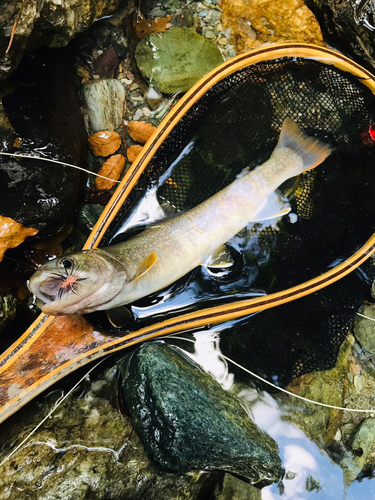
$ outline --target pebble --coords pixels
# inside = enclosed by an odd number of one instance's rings
[[[223,30],[223,27],[221,23],[217,23],[219,24],[216,24],[215,29],[220,32],[221,31]]]
[[[127,78],[121,78],[121,83],[123,83],[127,85],[133,84],[132,83],[132,81],[134,81]]]
[[[214,32],[215,31],[212,31],[208,29],[203,33],[206,38],[211,39],[216,38],[216,36]]]
[[[236,51],[233,49],[232,48],[229,52],[229,57],[234,57],[236,55]]]
[[[208,12],[207,10],[201,10],[198,14],[199,17],[203,17],[207,16]]]
[[[145,107],[141,109],[141,110],[143,114],[143,115],[148,117],[151,116],[151,112],[149,108]]]
[[[138,121],[143,115],[143,110],[141,109],[137,109],[133,116],[133,120],[136,121]]]
[[[224,37],[220,38],[218,41],[219,45],[224,46],[228,44],[228,40]]]

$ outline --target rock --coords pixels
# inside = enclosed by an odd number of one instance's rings
[[[222,23],[225,28],[231,29],[231,37],[238,53],[267,43],[294,41],[323,44],[323,39],[319,25],[313,14],[304,4],[303,0],[256,0],[249,2],[242,0],[223,0],[220,5],[223,11],[222,16]]]
[[[125,89],[121,82],[115,79],[105,79],[96,81],[89,81],[83,85],[83,94],[86,128],[89,133],[96,132],[103,130],[116,130],[122,123],[123,110],[125,95]]]
[[[165,471],[181,473],[197,470],[211,470],[218,469],[233,473],[251,482],[263,485],[278,481],[283,474],[277,444],[254,424],[236,397],[223,390],[216,381],[177,349],[161,343],[151,343],[144,345],[133,353],[129,360],[122,364],[120,370],[124,376],[122,386],[125,402],[150,460],[158,467]]]
[[[223,62],[223,58],[217,46],[188,27],[175,27],[161,34],[151,34],[137,45],[135,54],[137,65],[144,76],[163,93],[175,93],[186,92],[202,77],[216,66]]]
[[[2,2],[0,16],[0,78],[4,78],[16,68],[21,59],[24,52],[43,45],[51,47],[64,47],[78,33],[83,31],[90,26],[99,18],[113,13],[119,5],[119,0],[103,0],[99,1],[93,0],[85,2],[76,2],[76,0],[64,0],[64,2],[57,2],[53,0],[16,2],[12,0],[6,0]]]
[[[209,497],[220,477],[217,473],[200,475],[175,475],[157,471],[147,458],[128,417],[121,415],[117,407],[112,406],[108,398],[115,400],[114,370],[110,369],[101,377],[94,377],[92,384],[79,390],[74,397],[70,396],[15,455],[0,467],[0,482],[1,500],[29,499],[33,500],[196,500]],[[62,390],[56,390],[48,396],[30,404],[0,427],[1,444],[1,461],[43,418],[61,395]]]
[[[365,318],[361,316],[357,316],[355,321],[354,328],[354,335],[359,342],[363,348],[372,354],[375,354],[375,304],[371,303],[365,303],[359,310],[358,312],[363,315],[368,317],[372,319]]]
[[[78,165],[83,165],[86,149],[86,134],[75,87],[73,62],[68,49],[55,50],[43,48],[24,58],[14,77],[25,84],[3,97],[3,109],[13,129],[10,133],[18,139],[6,150],[14,152],[52,158]],[[9,217],[28,227],[39,229],[38,238],[48,237],[56,232],[72,217],[80,192],[80,172],[74,169],[46,161],[1,156],[0,161],[0,214],[5,217]],[[9,129],[1,129],[0,134],[3,143],[9,139]]]
[[[340,463],[341,467],[343,468],[346,484],[351,484],[363,469],[368,461],[370,452],[373,452],[375,447],[375,417],[368,417],[356,429],[348,445],[350,453],[346,453],[343,459]],[[370,458],[371,468],[373,469],[375,460],[374,453],[372,453],[372,457]]]
[[[325,37],[330,44],[345,52],[349,52],[356,60],[371,70],[375,69],[375,48],[374,31],[375,27],[374,16],[374,6],[373,2],[361,2],[349,0],[310,0],[306,2],[314,13],[321,26],[324,33]]]
[[[6,327],[9,322],[13,320],[16,314],[17,306],[17,301],[13,295],[9,294],[0,297],[0,331]]]
[[[216,488],[215,500],[262,500],[262,491],[249,484],[227,473],[224,476],[224,478],[222,486]]]
[[[95,66],[96,72],[100,78],[104,78],[113,79],[116,71],[119,65],[120,60],[116,53],[115,49],[112,47],[107,48],[98,58],[95,62]]]

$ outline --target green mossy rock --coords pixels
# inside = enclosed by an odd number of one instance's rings
[[[158,87],[161,92],[168,94],[186,92],[204,75],[224,61],[219,48],[206,38],[198,34],[192,29],[185,27],[177,27],[168,30],[164,33],[152,34],[138,44],[135,55],[138,66],[144,77],[150,80],[153,85]]]
[[[276,442],[254,424],[238,399],[226,391],[207,373],[187,357],[178,349],[162,343],[149,343],[139,348],[133,354],[120,368],[123,375],[123,392],[126,404],[149,459],[158,467],[165,471],[181,473],[197,470],[222,470],[233,473],[253,483],[262,485],[279,481],[283,474],[279,451]]]

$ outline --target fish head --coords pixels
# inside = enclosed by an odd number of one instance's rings
[[[100,250],[88,250],[56,258],[41,266],[29,280],[29,287],[33,294],[46,303],[41,309],[45,314],[56,315],[86,313],[105,308],[121,290],[126,277],[126,272],[121,268],[121,264],[105,252]]]

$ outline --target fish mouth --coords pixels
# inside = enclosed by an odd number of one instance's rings
[[[78,313],[81,314],[86,314],[101,309],[105,309],[105,305],[112,301],[114,297],[112,296],[108,299],[108,294],[104,295],[108,287],[107,283],[104,284],[89,294],[75,302],[71,302],[72,297],[57,301],[56,300],[49,304],[45,304],[42,308],[43,313],[54,316],[63,315],[69,315]],[[107,298],[105,301],[99,303],[94,299],[103,295]]]

